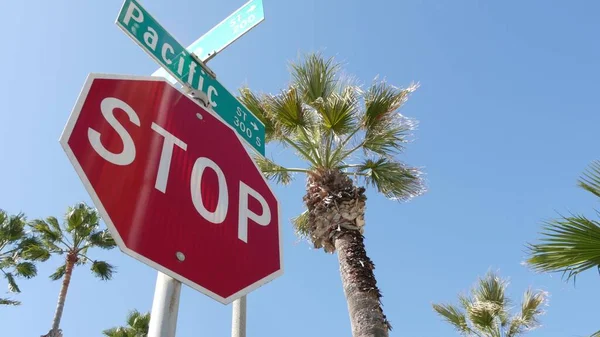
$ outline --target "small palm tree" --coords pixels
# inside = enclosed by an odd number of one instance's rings
[[[147,337],[149,328],[150,317],[150,313],[143,314],[136,310],[132,310],[127,317],[127,326],[123,327],[114,327],[103,331],[103,334],[108,337]]]
[[[93,248],[112,249],[117,245],[107,229],[100,229],[98,211],[80,202],[67,210],[62,228],[55,217],[49,217],[44,220],[39,219],[32,222],[31,226],[41,239],[47,250],[53,254],[65,255],[64,263],[49,277],[53,280],[63,279],[62,285],[59,295],[58,302],[51,330],[46,336],[51,337],[61,336],[62,334],[59,328],[68,289],[74,267],[90,263],[92,273],[103,280],[110,280],[115,268],[107,262],[95,260],[88,257],[88,249]]]
[[[576,275],[591,268],[600,268],[600,222],[581,215],[573,215],[569,216],[563,216],[559,219],[547,221],[543,227],[542,238],[540,244],[528,244],[530,257],[527,262],[530,267],[537,271],[544,272],[562,272],[567,278],[575,280]],[[600,161],[594,161],[578,182],[578,186],[600,198]]]
[[[469,337],[516,337],[539,326],[538,317],[543,314],[542,307],[546,302],[547,294],[542,291],[534,292],[528,289],[524,294],[520,310],[514,315],[510,314],[509,309],[511,301],[504,295],[507,284],[506,280],[502,280],[494,272],[488,272],[484,278],[480,278],[477,285],[471,291],[471,296],[459,296],[460,307],[448,304],[433,304],[433,309],[456,329],[462,336]]]
[[[294,150],[307,167],[289,168],[266,158],[254,158],[266,177],[279,183],[286,184],[290,182],[294,173],[305,173],[308,177],[304,199],[307,209],[293,221],[298,234],[311,240],[315,248],[322,248],[327,252],[338,252],[341,276],[346,297],[354,336],[387,336],[391,327],[381,307],[381,296],[373,271],[374,265],[366,253],[363,235],[365,223],[365,188],[356,185],[361,182],[373,186],[389,199],[405,201],[424,192],[419,170],[403,165],[395,158],[403,149],[414,123],[400,114],[398,110],[417,86],[413,85],[405,89],[396,88],[382,81],[376,81],[365,91],[340,76],[340,65],[317,54],[310,54],[301,62],[292,65],[293,80],[289,87],[278,95],[256,95],[246,88],[240,89],[240,99],[265,125],[267,141],[281,144]]]
[[[9,215],[4,211],[0,209],[0,271],[8,281],[8,292],[19,293],[20,289],[16,281],[16,277],[31,278],[37,275],[37,270],[34,263],[25,259],[36,260],[46,260],[49,256],[48,252],[42,253],[34,258],[26,253],[28,251],[33,252],[36,248],[39,252],[41,245],[40,240],[26,232],[26,222],[23,214],[13,215]],[[19,305],[21,302],[5,298],[0,298],[0,305]]]

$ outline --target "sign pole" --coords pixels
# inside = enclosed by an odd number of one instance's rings
[[[235,300],[232,307],[232,337],[246,337],[246,318],[247,298],[248,297],[244,296],[239,299]]]
[[[158,271],[149,325],[148,337],[175,337],[177,322],[181,287],[182,283]],[[188,87],[186,91],[191,98],[201,102],[203,106],[208,107],[207,95],[200,91],[192,89]],[[183,262],[185,258],[182,253],[177,253],[177,259]]]
[[[181,287],[181,282],[178,281],[160,272],[158,272],[150,319],[148,337],[175,337]]]

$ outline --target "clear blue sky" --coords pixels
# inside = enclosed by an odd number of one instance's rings
[[[378,74],[400,87],[419,80],[421,86],[401,112],[421,122],[402,161],[425,169],[429,193],[406,204],[391,202],[369,190],[366,242],[384,297],[385,311],[395,328],[391,336],[451,337],[457,334],[431,311],[431,302],[451,301],[491,267],[512,280],[508,292],[517,302],[528,285],[552,293],[542,327],[529,336],[584,336],[600,329],[597,317],[600,277],[594,269],[580,276],[576,285],[562,281],[560,275],[535,274],[522,265],[526,242],[535,240],[542,221],[567,210],[592,215],[597,200],[574,186],[577,178],[591,160],[600,158],[598,150],[600,51],[598,41],[600,4],[595,1],[457,1],[435,0],[401,1],[264,1],[266,20],[209,63],[223,84],[233,91],[245,83],[256,91],[277,92],[290,80],[286,65],[300,53],[319,50],[346,63],[346,70],[367,84]],[[150,75],[158,66],[114,24],[122,1],[60,1],[3,1],[0,7],[0,29],[3,33],[0,61],[3,77],[0,86],[0,207],[12,213],[23,211],[31,218],[61,215],[72,203],[90,200],[57,140],[89,72]],[[302,211],[303,176],[288,188],[276,187],[286,221],[284,243],[285,275],[249,295],[248,336],[350,336],[349,321],[335,257],[313,249],[296,238],[287,220]],[[101,330],[123,323],[128,309],[150,310],[156,272],[116,250],[98,253],[119,267],[113,282],[95,280],[86,268],[75,269],[62,322],[65,336],[99,336]],[[39,336],[49,330],[60,285],[46,278],[61,261],[54,259],[40,266],[38,278],[21,282],[21,308],[1,308],[0,318],[5,336]],[[181,43],[188,45],[238,7],[244,0],[194,1],[147,1],[143,4]],[[184,286],[178,326],[178,336],[229,336],[231,309]]]

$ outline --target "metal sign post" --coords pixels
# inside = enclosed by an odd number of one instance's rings
[[[248,297],[244,296],[239,299],[233,302],[232,311],[232,337],[246,337],[246,320],[247,298]]]
[[[178,281],[158,271],[155,290],[150,319],[148,337],[175,337],[178,313],[181,288],[182,283]]]
[[[188,52],[193,53],[200,58],[201,61],[205,63],[216,56],[222,50],[237,39],[264,20],[264,13],[262,0],[251,0],[237,10],[193,43],[187,48]],[[244,296],[239,299],[234,301],[232,307],[232,337],[246,337],[247,297]],[[163,76],[173,83],[178,81],[161,67],[151,75],[154,76]],[[206,95],[201,92],[190,90],[190,96],[195,98],[206,104],[207,100]],[[230,29],[225,28],[228,24]]]
[[[181,289],[182,283],[159,271],[158,271],[149,325],[148,337],[176,337],[176,330]],[[188,95],[198,101],[204,106],[208,108],[209,104],[206,96],[203,92],[195,90],[188,90]],[[177,253],[177,259],[182,262],[186,259],[184,253]]]

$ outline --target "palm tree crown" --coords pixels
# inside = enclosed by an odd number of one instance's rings
[[[32,221],[33,230],[38,233],[43,243],[52,254],[62,255],[66,254],[75,261],[77,266],[91,263],[90,268],[93,274],[103,280],[110,280],[114,270],[113,266],[104,261],[98,261],[88,257],[87,253],[90,248],[113,249],[116,245],[108,229],[100,229],[99,216],[95,210],[83,203],[80,203],[72,207],[69,207],[66,213],[62,228],[56,218],[51,216],[44,220],[40,219]],[[53,280],[59,280],[64,276],[66,265],[66,261],[49,277]]]
[[[505,295],[505,291],[507,284],[506,280],[500,279],[495,273],[489,272],[484,278],[480,278],[477,285],[472,290],[470,296],[459,296],[460,307],[449,304],[433,304],[433,309],[448,322],[453,325],[462,336],[469,337],[513,337],[518,336],[539,326],[538,317],[543,314],[542,307],[546,302],[547,296],[545,292],[527,290],[524,294],[520,309],[516,314],[511,315],[509,309],[511,302]]]
[[[542,272],[561,272],[569,278],[575,279],[577,274],[593,267],[600,268],[600,222],[581,215],[573,215],[569,216],[563,216],[559,219],[547,221],[544,226],[540,244],[529,244],[529,252],[530,256],[527,262],[534,270]],[[594,161],[578,182],[578,186],[600,198],[600,161]]]
[[[150,313],[143,314],[136,310],[133,310],[128,314],[127,319],[127,326],[123,327],[114,327],[103,331],[103,335],[110,337],[146,337],[148,333],[149,327],[150,317]]]
[[[405,103],[409,96],[418,86],[414,84],[403,89],[392,86],[383,81],[375,81],[366,91],[340,75],[340,65],[331,58],[326,60],[317,54],[309,54],[302,63],[292,65],[292,82],[289,87],[278,95],[256,95],[246,88],[241,89],[240,100],[265,123],[266,142],[274,142],[293,148],[299,157],[307,163],[307,168],[289,168],[263,157],[254,158],[267,178],[283,184],[291,182],[293,173],[319,174],[325,171],[338,171],[347,176],[359,178],[365,183],[374,187],[388,198],[396,200],[407,200],[423,193],[425,189],[418,169],[409,167],[394,158],[402,151],[416,123],[396,111]],[[293,221],[300,235],[310,236],[306,213]]]
[[[13,215],[9,215],[4,211],[0,209],[0,271],[6,279],[8,283],[8,291],[16,293],[21,291],[16,281],[15,277],[31,278],[37,275],[37,269],[33,262],[25,260],[45,260],[50,256],[47,252],[34,256],[27,253],[36,250],[40,251],[41,245],[38,239],[26,231],[26,222],[23,214]],[[0,305],[20,305],[19,301],[12,300],[5,298],[0,298]]]

